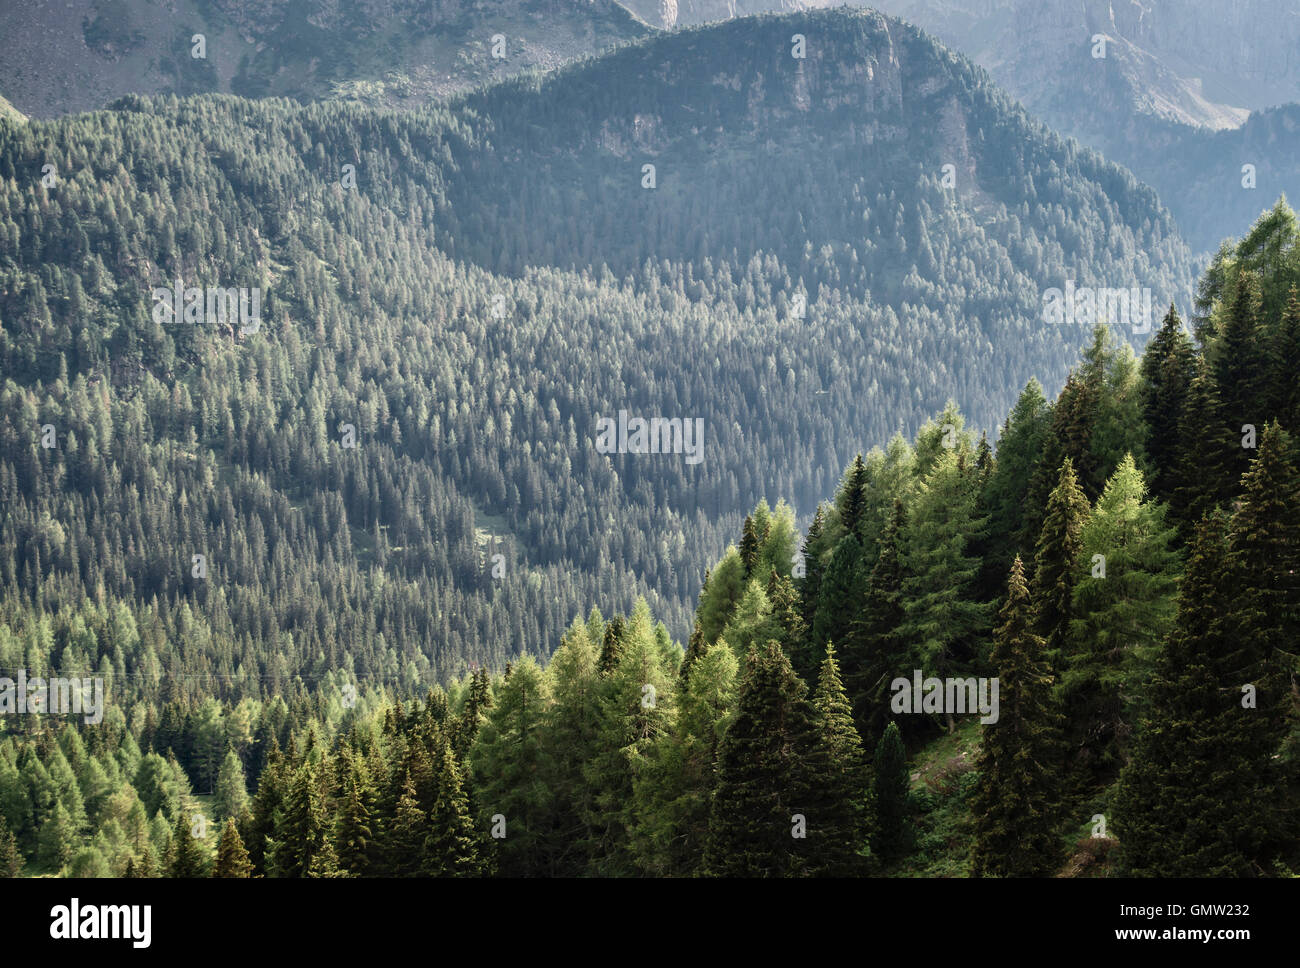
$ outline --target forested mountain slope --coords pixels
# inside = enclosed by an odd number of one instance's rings
[[[1030,371],[1058,381],[1087,328],[1043,324],[1039,293],[1071,276],[1084,283],[1150,287],[1159,308],[1188,276],[1187,254],[1152,195],[1127,174],[1033,126],[977,73],[912,30],[865,13],[747,21],[657,39],[536,84],[518,84],[420,114],[230,98],[126,99],[110,111],[53,122],[1,123],[3,474],[6,607],[73,608],[85,597],[127,604],[150,634],[104,654],[116,663],[216,674],[220,693],[252,694],[343,667],[386,681],[427,682],[524,651],[548,652],[572,613],[595,602],[626,609],[640,590],[680,638],[703,568],[758,497],[780,492],[808,510],[852,453],[960,397],[975,421],[989,427]],[[703,421],[703,460],[596,452],[597,420],[619,412]],[[261,327],[176,323],[158,315],[153,288],[184,285],[262,288]],[[725,48],[740,74],[714,77],[707,52]],[[803,61],[789,57],[791,33],[820,37]],[[641,188],[645,157],[659,167],[658,188]],[[957,166],[956,191],[939,186],[942,164]],[[193,555],[206,555],[208,577],[193,576]],[[807,294],[804,319],[791,311],[795,293]]]

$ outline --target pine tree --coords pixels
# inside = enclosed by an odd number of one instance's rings
[[[216,862],[212,876],[218,878],[248,878],[252,876],[252,865],[233,818],[228,816],[220,838]]]
[[[1200,521],[1192,542],[1175,626],[1157,663],[1150,688],[1151,702],[1141,722],[1130,761],[1122,771],[1115,800],[1113,826],[1121,842],[1121,872],[1137,877],[1240,876],[1250,873],[1253,848],[1238,815],[1239,811],[1255,812],[1269,785],[1252,759],[1238,756],[1232,742],[1240,727],[1260,711],[1241,708],[1241,671],[1234,666],[1232,631],[1225,617],[1233,592],[1223,580],[1226,562],[1225,517],[1219,512]]]
[[[268,865],[271,875],[276,877],[299,878],[307,876],[315,857],[323,848],[327,839],[327,820],[316,771],[309,760],[305,760],[294,772],[276,822],[272,846],[268,848]]]
[[[335,852],[341,869],[356,875],[364,873],[371,864],[375,840],[375,824],[373,820],[376,796],[365,762],[345,747],[342,760],[343,784],[334,831]]]
[[[865,802],[868,792],[865,757],[861,739],[854,725],[850,707],[832,645],[828,644],[814,696],[816,743],[809,764],[809,773],[815,778],[807,814],[809,863],[813,873],[826,876],[852,876],[863,872],[868,853]]]
[[[1217,506],[1226,507],[1238,487],[1233,464],[1241,447],[1239,440],[1229,434],[1214,384],[1207,367],[1198,358],[1179,426],[1175,458],[1174,488],[1170,500],[1170,511],[1185,541],[1189,538],[1199,520]]]
[[[408,773],[403,778],[395,812],[395,818],[388,836],[388,866],[395,877],[414,877],[423,868],[425,844],[427,833],[427,815],[420,807],[414,781]]]
[[[1260,301],[1259,280],[1255,273],[1243,270],[1238,276],[1228,303],[1221,336],[1211,346],[1214,377],[1229,435],[1237,435],[1245,423],[1262,428],[1268,419],[1265,381],[1272,368],[1269,364],[1267,345],[1260,322]],[[1231,469],[1234,482],[1246,471],[1251,455],[1246,447],[1233,450]]]
[[[857,625],[848,643],[852,653],[845,658],[845,680],[859,734],[875,743],[883,732],[888,722],[890,684],[905,666],[908,658],[907,640],[901,631],[906,618],[903,592],[905,576],[902,560],[902,541],[906,526],[906,511],[901,501],[896,501],[881,541],[879,555],[868,578],[865,596]]]
[[[1147,455],[1153,469],[1150,482],[1151,494],[1162,500],[1169,500],[1177,481],[1177,454],[1179,425],[1195,371],[1195,349],[1172,302],[1161,326],[1148,344],[1142,358],[1142,416],[1147,432],[1145,442]]]
[[[970,805],[976,828],[971,870],[975,876],[1046,876],[1061,865],[1061,843],[1054,832],[1060,817],[1058,797],[1063,774],[1061,731],[1062,715],[1056,699],[1043,639],[1032,631],[1032,614],[1022,561],[1017,555],[1009,577],[1007,599],[1000,612],[1001,624],[995,633],[992,660],[999,682],[998,720],[984,726],[981,748],[976,764],[980,775]]]
[[[806,689],[777,643],[770,642],[762,648],[754,647],[747,656],[734,719],[728,728],[720,752],[717,787],[711,808],[703,869],[714,877],[769,877],[805,874],[810,868],[805,839],[795,836],[811,793],[807,764],[817,738]]]
[[[0,878],[16,878],[21,876],[25,863],[16,838],[9,828],[4,816],[0,813]]]
[[[547,681],[534,660],[526,656],[518,662],[509,680],[503,682],[470,754],[470,773],[475,778],[478,831],[489,831],[495,815],[506,817],[508,836],[495,842],[498,850],[496,861],[503,876],[521,876],[546,866],[548,836],[553,824],[554,794],[547,784],[547,752],[543,746],[550,697]],[[623,656],[630,647],[630,627],[621,633]],[[427,814],[435,800],[421,797]]]
[[[874,829],[871,844],[873,853],[885,864],[893,864],[910,854],[913,846],[914,834],[910,818],[909,795],[910,782],[905,751],[897,724],[891,720],[875,750],[871,797],[874,819]]]
[[[1081,549],[1083,528],[1090,514],[1089,503],[1077,481],[1071,459],[1066,458],[1060,466],[1057,485],[1048,499],[1042,530],[1036,546],[1035,569],[1031,585],[1034,631],[1045,640],[1047,660],[1054,667],[1064,658],[1073,614],[1073,593],[1076,574],[1075,565]]]
[[[474,876],[480,872],[477,843],[473,822],[470,816],[460,773],[450,746],[444,746],[438,759],[436,778],[438,794],[428,815],[429,832],[425,844],[425,861],[423,873],[429,876]]]
[[[195,829],[193,815],[182,810],[177,815],[173,828],[171,842],[168,854],[168,876],[175,878],[197,878],[206,876],[204,853],[199,845],[199,838],[194,836]]]

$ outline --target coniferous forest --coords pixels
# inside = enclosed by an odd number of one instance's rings
[[[339,99],[129,95],[93,112],[43,120],[0,114],[0,873],[13,878],[498,878],[655,877],[1295,878],[1300,862],[1300,222],[1282,195],[1214,253],[1192,252],[1157,194],[1102,156],[1048,130],[960,55],[907,24],[865,10],[754,17],[659,33],[584,59],[403,109]],[[98,717],[14,705],[18,677],[102,681]],[[621,414],[700,426],[699,454],[641,452],[625,425],[602,447],[601,424]],[[1042,294],[1067,284],[1145,291],[1152,315],[1100,306],[1049,323]],[[212,287],[258,291],[261,316],[213,315]],[[193,313],[161,311],[174,288],[199,290]]]

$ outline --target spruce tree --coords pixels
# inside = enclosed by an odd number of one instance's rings
[[[809,641],[811,648],[805,650],[802,657],[810,665],[805,668],[796,668],[796,672],[808,683],[814,683],[820,661],[828,642],[837,640],[842,642],[851,638],[858,619],[866,589],[867,572],[862,544],[855,534],[849,533],[839,540],[822,576],[820,587],[820,599]]]
[[[4,816],[0,813],[0,878],[16,878],[21,876],[25,863],[16,838],[9,828]]]
[[[604,876],[622,876],[635,871],[635,853],[629,832],[637,823],[634,790],[637,777],[647,768],[650,751],[671,729],[675,718],[675,677],[665,669],[654,643],[650,613],[644,599],[638,599],[628,628],[624,651],[617,667],[603,684],[599,704],[599,730],[596,755],[587,766],[585,775],[592,789],[593,810],[588,819],[593,833],[593,870]]]
[[[744,519],[739,553],[743,570],[743,576],[747,580],[754,575],[754,570],[757,564],[762,536],[756,533],[754,521],[752,515],[747,515]]]
[[[365,761],[345,747],[342,759],[342,787],[334,829],[333,840],[340,868],[355,875],[365,873],[371,864],[376,842],[374,815],[376,794]]]
[[[428,814],[429,830],[424,847],[425,859],[422,873],[433,877],[454,876],[473,876],[479,873],[478,843],[459,769],[450,746],[445,744],[437,761],[436,773],[437,796]]]
[[[734,719],[728,728],[720,751],[717,787],[711,807],[703,870],[715,877],[778,877],[807,874],[811,868],[806,839],[799,837],[801,816],[805,829],[809,818],[803,813],[810,798],[809,756],[816,742],[816,732],[806,688],[775,641],[753,647],[747,656]]]
[[[1210,346],[1213,374],[1229,436],[1241,434],[1243,425],[1249,424],[1261,429],[1268,420],[1266,382],[1272,368],[1269,364],[1267,343],[1260,321],[1260,294],[1258,277],[1252,271],[1239,272],[1226,306],[1221,337]],[[1231,469],[1234,482],[1246,471],[1251,456],[1247,448],[1236,448],[1232,453]]]
[[[219,768],[213,803],[214,817],[219,820],[229,817],[237,817],[248,804],[248,795],[246,790],[242,763],[234,750],[228,748]]]
[[[812,703],[815,711],[816,742],[808,769],[814,780],[807,816],[809,863],[814,874],[841,877],[858,875],[863,872],[869,851],[867,845],[866,802],[868,791],[865,756],[860,735],[855,727],[833,646],[828,644]]]
[[[168,876],[175,878],[196,878],[206,876],[204,852],[199,844],[199,838],[194,836],[193,817],[198,813],[192,814],[187,811],[179,811],[172,830],[172,836],[168,854]]]
[[[586,873],[593,848],[593,836],[588,820],[594,809],[591,789],[584,775],[585,765],[596,756],[599,739],[599,701],[601,680],[597,670],[596,640],[589,629],[576,621],[563,638],[547,669],[552,700],[544,713],[542,747],[551,753],[542,763],[547,773],[545,782],[553,797],[553,822],[546,852],[552,876],[580,876]],[[683,663],[683,669],[699,663],[696,643]]]
[[[479,811],[477,830],[489,832],[494,815],[506,817],[508,837],[496,841],[498,867],[505,876],[522,876],[545,865],[548,834],[553,823],[553,791],[547,787],[547,752],[542,746],[550,697],[547,680],[533,659],[526,656],[518,662],[509,680],[504,681],[472,748],[469,761],[477,790],[475,800]],[[630,629],[623,632],[620,650],[626,654]],[[434,804],[433,798],[420,797],[426,813]]]
[[[233,818],[227,817],[219,842],[217,856],[212,876],[216,878],[248,878],[252,876],[252,865]]]
[[[802,615],[798,594],[790,578],[773,570],[769,575],[766,591],[766,599],[770,608],[765,621],[758,634],[758,641],[763,642],[774,640],[779,643],[799,674],[808,682],[812,669],[807,652],[808,633]]]
[[[1300,296],[1292,286],[1275,336],[1272,355],[1273,373],[1271,381],[1272,389],[1270,408],[1276,420],[1294,437],[1300,434],[1300,381],[1294,378],[1295,361],[1300,360]]]
[[[978,781],[970,805],[976,829],[971,872],[976,876],[1048,876],[1060,866],[1063,851],[1055,830],[1060,818],[1059,795],[1063,777],[1062,719],[1043,639],[1032,631],[1032,611],[1022,561],[1017,555],[1009,575],[1007,598],[999,614],[1001,624],[995,632],[992,659],[999,687],[998,720],[983,726],[981,748],[977,759]]]
[[[1168,501],[1178,480],[1177,463],[1179,425],[1195,371],[1195,349],[1172,302],[1161,326],[1148,344],[1142,358],[1142,414],[1147,433],[1145,439],[1146,454],[1153,469],[1150,481],[1151,494],[1162,500]]]
[[[311,762],[304,758],[304,762],[294,771],[277,819],[267,862],[270,875],[276,877],[297,878],[306,877],[314,859],[323,848],[327,839],[327,818],[316,771]]]
[[[910,817],[909,793],[910,785],[906,754],[897,722],[891,721],[886,728],[875,750],[871,794],[874,824],[871,843],[873,853],[885,864],[893,864],[910,854],[913,848],[914,832]]]
[[[853,634],[849,639],[850,654],[845,659],[845,682],[859,734],[874,744],[887,726],[889,713],[890,683],[903,672],[908,659],[907,638],[901,633],[906,617],[903,592],[905,575],[902,559],[902,541],[906,526],[906,511],[901,501],[896,501],[881,540],[879,555],[869,575],[863,605]]]
[[[1081,549],[1083,528],[1090,514],[1089,502],[1077,482],[1072,461],[1067,457],[1059,467],[1058,482],[1047,502],[1047,508],[1035,553],[1035,568],[1031,586],[1034,631],[1045,640],[1046,655],[1053,668],[1062,660],[1067,647],[1073,608],[1073,593],[1076,575],[1075,565]]]
[[[1120,870],[1136,877],[1240,876],[1249,873],[1254,845],[1247,842],[1238,814],[1243,809],[1253,812],[1266,788],[1254,762],[1238,755],[1232,744],[1240,725],[1259,711],[1241,708],[1240,670],[1234,668],[1232,631],[1224,617],[1234,595],[1223,579],[1226,562],[1226,519],[1220,511],[1200,521],[1191,544],[1176,623],[1156,666],[1150,688],[1151,701],[1139,725],[1131,759],[1121,773],[1115,800],[1113,827],[1121,843]]]
[[[423,868],[425,860],[425,843],[427,835],[427,816],[420,806],[414,781],[408,772],[402,780],[401,791],[396,804],[395,817],[387,838],[388,867],[395,877],[415,877]]]
[[[1174,487],[1170,500],[1170,511],[1185,542],[1189,539],[1201,518],[1218,506],[1227,507],[1239,484],[1235,474],[1235,462],[1241,447],[1239,438],[1229,434],[1213,381],[1208,369],[1198,358],[1179,425],[1175,457]]]
[[[634,835],[639,870],[651,876],[690,876],[698,874],[706,842],[720,746],[735,710],[739,664],[725,640],[710,646],[697,662],[697,670],[679,697],[677,719],[669,736],[651,749],[649,766],[636,778],[635,795],[638,811]]]
[[[971,542],[983,535],[984,521],[977,515],[977,479],[961,454],[948,449],[938,457],[929,475],[921,482],[908,518],[904,549],[903,605],[906,617],[902,630],[912,649],[911,668],[920,669],[927,675],[945,677],[978,659],[989,623],[989,605],[975,599],[980,561],[970,553]],[[956,725],[949,714],[946,721],[950,732]]]
[[[865,492],[869,482],[869,476],[862,454],[858,453],[845,473],[839,493],[836,498],[836,506],[840,523],[844,536],[854,536],[860,543],[866,539],[866,499]]]

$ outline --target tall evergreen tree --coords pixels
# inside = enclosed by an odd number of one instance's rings
[[[914,832],[910,817],[910,783],[906,754],[897,724],[891,720],[875,749],[871,794],[874,817],[874,828],[871,843],[873,852],[884,864],[893,864],[910,854],[914,843]]]
[[[1075,569],[1068,651],[1061,676],[1063,696],[1070,713],[1069,742],[1077,765],[1092,782],[1111,778],[1123,758],[1128,731],[1136,719],[1138,704],[1156,654],[1176,615],[1177,577],[1180,567],[1172,529],[1165,526],[1163,505],[1146,499],[1146,486],[1130,455],[1119,465],[1083,528]]]
[[[890,682],[903,673],[908,659],[908,642],[902,631],[906,616],[903,593],[905,574],[902,561],[902,541],[906,526],[906,511],[901,501],[896,501],[881,541],[880,552],[868,578],[865,596],[856,629],[849,640],[851,653],[845,659],[845,681],[859,734],[874,742],[883,733],[888,721]]]
[[[1177,483],[1177,461],[1179,425],[1195,371],[1195,349],[1172,302],[1161,326],[1148,344],[1142,358],[1142,414],[1147,433],[1145,440],[1146,452],[1152,467],[1150,486],[1152,494],[1162,500],[1168,501]]]
[[[927,675],[947,676],[961,667],[977,660],[989,623],[989,605],[974,599],[980,561],[970,553],[969,544],[983,533],[985,522],[977,516],[977,479],[961,454],[945,450],[920,486],[908,518],[905,543],[903,597],[906,620],[902,630],[912,647],[913,668],[919,668]],[[956,725],[949,714],[947,725],[951,731]]]
[[[813,700],[816,742],[809,765],[814,782],[807,815],[809,860],[814,874],[843,877],[862,873],[869,853],[865,802],[868,794],[865,757],[861,739],[854,725],[850,707],[832,645],[828,644]]]
[[[1268,791],[1257,768],[1250,758],[1238,756],[1232,742],[1240,727],[1260,710],[1242,709],[1241,670],[1234,668],[1232,632],[1224,618],[1233,594],[1223,579],[1226,564],[1225,519],[1221,511],[1200,521],[1191,544],[1175,627],[1158,659],[1150,688],[1151,701],[1139,726],[1132,757],[1122,771],[1115,800],[1114,828],[1121,842],[1121,871],[1138,877],[1237,876],[1249,873],[1259,831],[1240,823],[1239,810],[1256,811],[1260,794]]]
[[[197,812],[179,811],[172,830],[172,836],[168,856],[168,876],[175,878],[196,878],[206,876],[204,852],[199,843],[199,838],[194,836],[194,822],[192,818]]]
[[[429,828],[424,847],[424,865],[421,873],[431,876],[473,876],[479,874],[478,842],[463,786],[460,771],[450,746],[444,743],[437,761],[435,776],[437,795],[428,814]]]
[[[1072,461],[1067,457],[1059,467],[1058,482],[1048,500],[1042,530],[1036,546],[1035,569],[1031,585],[1034,631],[1044,639],[1048,660],[1054,668],[1064,657],[1068,644],[1073,607],[1073,593],[1076,576],[1075,566],[1081,549],[1083,528],[1090,514],[1089,502],[1077,482]]]
[[[248,878],[252,876],[252,864],[241,839],[233,817],[227,817],[219,842],[217,856],[212,876],[216,878]]]
[[[715,877],[770,877],[808,874],[811,867],[804,836],[808,819],[804,812],[810,796],[807,762],[817,738],[807,691],[777,643],[771,641],[765,647],[754,647],[747,656],[735,716],[723,740],[718,769],[718,785],[711,808],[703,869]],[[805,829],[800,831],[800,816]]]
[[[999,682],[999,715],[996,722],[985,725],[976,765],[980,775],[970,805],[976,828],[971,871],[976,876],[1044,876],[1053,873],[1062,861],[1062,848],[1055,830],[1060,818],[1059,795],[1064,776],[1061,729],[1062,721],[1043,639],[1032,631],[1032,611],[1021,559],[1017,555],[1009,577],[1007,599],[1000,612],[1001,624],[995,633],[992,660]]]
[[[1226,507],[1237,488],[1237,479],[1234,473],[1237,451],[1241,450],[1240,438],[1229,434],[1212,377],[1208,369],[1198,358],[1179,425],[1175,459],[1174,486],[1170,501],[1171,514],[1179,526],[1182,537],[1187,540],[1202,517],[1218,506]]]

